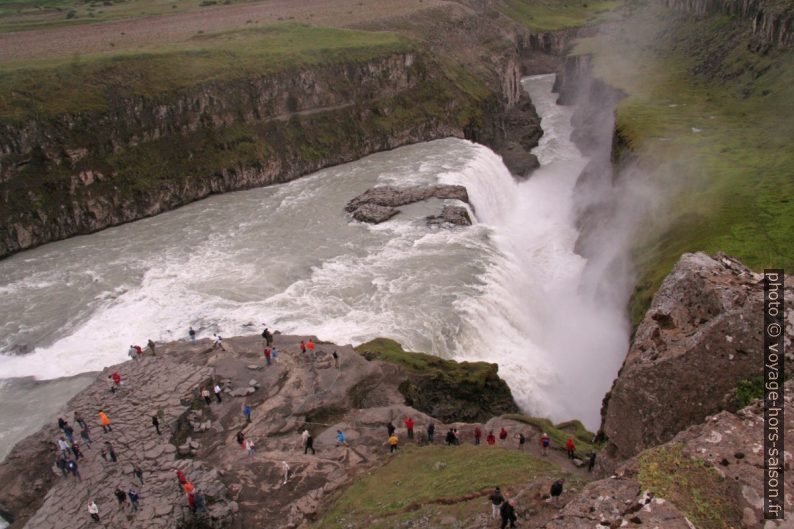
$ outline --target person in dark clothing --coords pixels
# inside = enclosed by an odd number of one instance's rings
[[[136,512],[139,507],[139,494],[134,489],[130,488],[127,493],[128,496],[131,503],[131,512]]]
[[[71,449],[75,457],[75,461],[82,457],[84,457],[84,456],[81,451],[79,446],[77,443],[73,443],[71,447]]]
[[[595,452],[591,452],[589,459],[588,466],[588,472],[592,472],[595,462],[596,458],[596,454]]]
[[[65,420],[64,419],[59,417],[58,422],[58,427],[62,430],[64,430],[64,428],[67,424]]]
[[[427,427],[427,440],[431,445],[434,441],[434,435],[435,427],[433,423],[431,422]]]
[[[90,436],[89,432],[89,428],[86,426],[81,430],[80,435],[83,442],[85,444],[90,448],[92,442]]]
[[[238,431],[238,432],[236,435],[236,441],[242,446],[245,440],[245,437],[243,432],[242,431]]]
[[[387,430],[388,436],[386,437],[391,437],[394,432],[395,432],[396,428],[391,421],[387,425]]]
[[[124,491],[117,487],[114,493],[117,499],[120,506],[124,506],[127,500],[127,495]]]
[[[107,449],[107,453],[109,457],[111,462],[117,462],[117,456],[112,446],[109,442],[105,442],[106,447]]]
[[[73,460],[69,459],[66,464],[66,468],[80,481],[82,481],[79,471],[77,463]]]
[[[195,344],[196,340],[196,332],[191,326],[188,333],[190,338],[191,342]]]
[[[563,490],[563,484],[565,480],[561,479],[556,481],[551,485],[550,492],[551,499],[556,503],[558,498],[562,494]]]
[[[474,433],[475,445],[479,445],[482,436],[482,432],[478,425],[477,427],[475,427]]]
[[[64,425],[63,430],[70,444],[74,442],[74,430],[68,423]]]
[[[56,466],[61,470],[64,477],[67,477],[67,462],[65,458],[61,455],[59,455],[56,459]]]
[[[520,431],[517,435],[519,443],[518,449],[521,450],[523,449],[526,442],[526,438]]]
[[[307,454],[309,450],[311,450],[313,455],[315,455],[315,450],[313,447],[313,438],[310,434],[306,439],[305,445],[304,454]]]
[[[446,444],[451,446],[455,444],[455,437],[454,433],[452,429],[449,429],[445,437],[445,442]]]
[[[246,403],[243,408],[243,413],[245,417],[247,423],[251,423],[251,415],[252,411],[250,406]]]
[[[74,419],[77,424],[83,429],[87,429],[88,428],[87,424],[79,413],[79,412],[75,411],[74,414]]]
[[[512,528],[516,527],[515,523],[517,519],[514,507],[509,499],[505,498],[500,507],[501,523],[500,528],[505,529],[508,525]]]
[[[262,336],[266,341],[266,346],[269,347],[272,345],[273,340],[273,336],[272,334],[267,327],[263,330]]]
[[[201,492],[194,492],[194,500],[196,512],[206,512],[206,508],[205,499]]]
[[[158,435],[162,435],[159,428],[159,424],[160,426],[159,420],[156,415],[152,415],[151,420],[152,424],[155,428]]]
[[[155,344],[150,338],[147,343],[147,346],[150,350],[153,356],[155,355]]]
[[[496,486],[494,491],[489,497],[492,507],[492,518],[496,519],[499,514],[499,509],[501,505],[504,501],[504,498],[502,494],[499,486]]]
[[[143,476],[143,472],[141,468],[138,464],[134,464],[132,474],[137,478],[138,478],[142,485],[144,483]]]

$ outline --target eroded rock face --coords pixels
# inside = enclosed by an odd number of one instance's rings
[[[461,206],[446,206],[445,205],[440,215],[427,217],[428,224],[433,225],[450,224],[464,226],[468,226],[473,224],[466,208]]]
[[[762,320],[763,316],[763,279],[735,260],[720,253],[713,258],[703,253],[683,255],[656,295],[645,317],[638,327],[628,355],[607,399],[602,428],[609,439],[602,463],[625,460],[644,449],[667,441],[689,426],[702,422],[707,416],[729,407],[738,383],[763,372]],[[794,309],[794,285],[789,277],[786,286],[786,311],[790,322]],[[791,325],[786,328],[786,348],[790,351],[793,332]]]
[[[573,529],[599,527],[655,527],[691,529],[692,506],[698,501],[706,503],[726,526],[758,529],[765,527],[763,517],[763,462],[762,450],[764,409],[762,401],[758,400],[736,413],[723,411],[678,434],[670,441],[658,447],[646,450],[618,467],[614,476],[588,484],[577,497],[567,504],[553,520],[545,525],[543,529]],[[791,431],[794,415],[792,396],[794,380],[785,384],[784,414],[786,430]],[[647,489],[652,485],[669,479],[673,485],[680,480],[683,485],[670,487],[671,494],[666,495],[662,489],[653,494]],[[794,440],[786,439],[784,468],[789,467]],[[789,513],[793,502],[789,494],[785,508]],[[695,497],[704,493],[712,494],[713,498]],[[772,521],[770,527],[782,527]],[[717,506],[713,499],[717,499],[723,503]]]
[[[388,206],[383,206],[375,204],[365,204],[357,208],[353,213],[354,219],[363,222],[377,224],[386,221],[399,213],[398,209]]]
[[[372,188],[349,201],[345,208],[346,211],[352,213],[354,218],[359,221],[377,224],[389,219],[399,213],[397,207],[433,198],[459,200],[466,203],[470,202],[465,186],[439,184],[437,185],[403,187],[389,186],[380,186]],[[465,208],[452,206],[445,206],[440,216],[428,217],[429,223],[441,224],[446,223],[461,225],[470,225],[471,221]]]

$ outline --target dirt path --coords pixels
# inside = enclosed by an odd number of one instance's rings
[[[345,27],[382,21],[447,4],[447,0],[402,0],[398,2],[387,2],[368,0],[267,0],[255,3],[202,8],[198,10],[158,16],[153,16],[108,23],[16,32],[0,34],[0,63],[45,58],[69,57],[74,55],[143,48],[183,41],[195,35],[198,31],[213,32],[243,27],[249,27],[288,20],[322,26]]]

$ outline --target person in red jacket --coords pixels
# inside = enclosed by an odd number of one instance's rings
[[[487,444],[491,446],[494,446],[496,442],[496,438],[492,430],[488,435],[486,439]]]
[[[499,436],[500,441],[504,441],[507,439],[508,435],[508,433],[507,431],[503,426],[500,431]]]
[[[481,440],[482,432],[479,426],[476,426],[474,431],[475,445],[479,445]]]
[[[113,372],[111,376],[112,379],[116,385],[116,386],[120,385],[121,379],[121,377],[119,373],[117,372]]]
[[[569,459],[574,459],[575,453],[575,448],[574,441],[572,437],[569,437],[566,442],[566,449]]]
[[[414,423],[410,417],[405,417],[404,422],[405,425],[407,430],[407,434],[409,439],[413,439],[413,431]]]
[[[186,483],[187,483],[187,479],[185,475],[182,470],[178,469],[177,468],[176,472],[180,487]]]
[[[267,346],[264,350],[264,354],[266,361],[266,365],[271,365],[271,349]]]

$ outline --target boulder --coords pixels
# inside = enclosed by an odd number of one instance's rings
[[[357,208],[353,213],[353,218],[358,221],[376,224],[386,221],[399,213],[398,209],[392,207],[373,204],[364,204]]]
[[[435,225],[450,224],[464,226],[468,226],[473,224],[466,208],[461,206],[454,206],[446,205],[443,209],[440,215],[427,217],[428,225]]]
[[[468,193],[464,186],[456,185],[437,184],[437,185],[403,187],[389,186],[380,186],[372,188],[349,201],[345,209],[352,213],[364,205],[370,204],[388,207],[392,208],[417,202],[431,198],[446,199],[454,199],[469,203]]]

